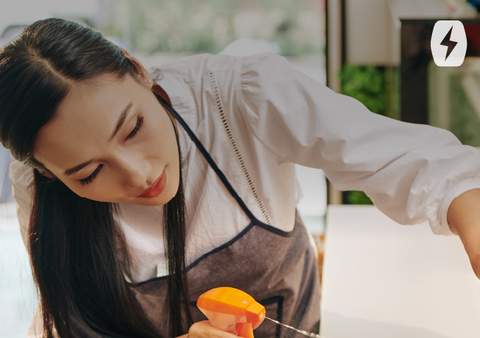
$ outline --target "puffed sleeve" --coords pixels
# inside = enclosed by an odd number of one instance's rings
[[[336,93],[293,68],[286,59],[271,53],[265,53],[242,58],[240,77],[241,107],[252,133],[267,147],[285,160],[306,166],[322,169],[335,187],[340,190],[363,190],[382,212],[401,224],[415,224],[428,220],[433,231],[438,234],[451,234],[447,222],[447,210],[452,200],[465,191],[480,187],[480,149],[462,145],[451,132],[430,126],[406,123],[372,113],[363,105],[355,99]]]
[[[13,196],[16,203],[17,215],[20,226],[21,233],[23,241],[27,249],[29,248],[28,241],[28,229],[31,211],[33,203],[33,196],[34,192],[33,181],[34,180],[33,169],[20,163],[19,161],[12,159],[9,166],[9,175],[13,190]]]

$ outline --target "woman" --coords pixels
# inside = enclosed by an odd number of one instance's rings
[[[474,239],[477,226],[464,216],[475,218],[475,207],[463,213],[466,202],[475,204],[478,193],[478,150],[461,145],[451,133],[431,127],[405,124],[370,113],[355,100],[336,94],[292,69],[284,59],[267,53],[243,58],[203,55],[189,57],[149,74],[137,60],[87,28],[57,18],[34,23],[0,52],[0,142],[12,152],[11,178],[35,278],[40,294],[43,323],[37,331],[50,338],[56,331],[59,337],[174,337],[179,335],[233,337],[230,333],[211,327],[194,305],[198,295],[212,288],[226,285],[242,289],[266,306],[268,316],[311,332],[319,329],[318,277],[314,249],[309,236],[295,211],[296,194],[293,162],[322,169],[339,189],[365,190],[381,210],[403,224],[428,220],[437,233],[450,233],[447,218],[464,239]],[[256,336],[289,335],[271,323],[262,323],[255,332]]]

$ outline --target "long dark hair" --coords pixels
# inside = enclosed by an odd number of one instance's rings
[[[33,155],[34,143],[40,129],[53,118],[60,103],[75,83],[91,79],[102,74],[112,74],[121,79],[128,74],[139,77],[136,68],[117,46],[104,39],[100,33],[79,24],[59,19],[48,19],[36,22],[25,29],[21,35],[0,50],[0,142],[11,151],[13,157],[22,162],[35,168],[35,197],[29,225],[30,255],[33,274],[39,292],[43,315],[44,335],[51,338],[55,329],[60,337],[161,337],[155,327],[149,320],[124,277],[129,261],[118,252],[114,218],[115,204],[89,200],[78,196],[56,178],[49,178],[48,171]],[[191,323],[191,317],[188,310],[183,319],[180,304],[188,304],[188,290],[185,275],[185,241],[184,198],[181,170],[178,194],[164,206],[164,229],[169,270],[168,295],[169,315],[167,332],[173,337],[183,334]]]

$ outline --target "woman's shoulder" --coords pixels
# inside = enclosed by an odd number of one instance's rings
[[[17,160],[12,158],[9,164],[9,177],[13,184],[14,182],[16,186],[20,186],[25,189],[32,189],[33,179],[33,169]]]
[[[217,81],[219,86],[226,88],[232,85],[239,85],[242,83],[247,86],[250,81],[254,82],[277,75],[284,69],[289,66],[288,62],[283,57],[271,52],[267,52],[250,55],[229,55],[223,53],[215,55],[209,54],[201,54],[186,56],[160,66],[152,68],[152,76],[157,83],[161,82],[177,81],[187,85],[191,89],[197,86],[203,86],[204,82],[208,83],[213,81]],[[164,79],[165,75],[168,79]]]
[[[209,72],[212,72],[237,68],[241,67],[241,57],[222,54],[213,55],[211,54],[198,54],[180,58],[176,61],[165,64],[158,67],[159,70],[172,72],[178,74],[176,75],[182,74],[198,78]]]

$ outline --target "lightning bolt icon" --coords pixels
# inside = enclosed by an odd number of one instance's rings
[[[449,56],[457,44],[458,42],[450,40],[453,27],[454,26],[452,26],[449,31],[446,35],[441,43],[441,45],[448,47],[447,52],[445,59],[446,60]]]

